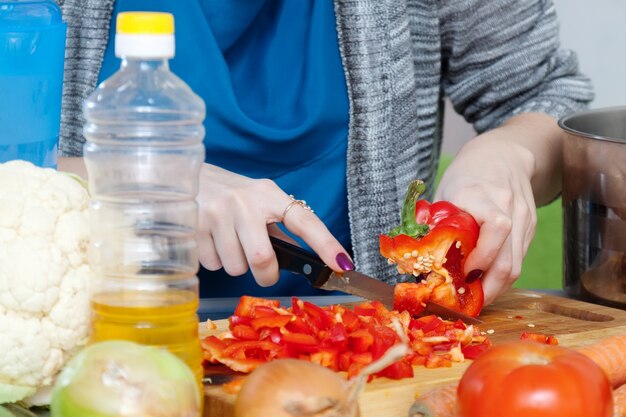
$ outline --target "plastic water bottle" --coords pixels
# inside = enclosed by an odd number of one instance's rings
[[[168,60],[174,56],[174,20],[172,14],[130,12],[118,14],[115,52],[122,60],[120,69],[108,79],[101,83],[84,104],[83,111],[86,119],[84,155],[92,198],[90,260],[98,280],[92,299],[92,327],[91,342],[112,339],[122,339],[166,348],[183,359],[196,374],[201,388],[202,372],[197,313],[198,301],[198,261],[196,245],[197,205],[195,198],[198,189],[199,171],[204,158],[204,102],[181,80],[169,70]]]
[[[62,21],[61,11],[54,0],[0,0],[0,163],[15,159],[26,160],[43,167],[57,167],[57,152],[60,124],[66,32],[66,24]]]

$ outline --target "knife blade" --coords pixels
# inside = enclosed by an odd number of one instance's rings
[[[336,290],[370,300],[378,300],[389,309],[393,309],[394,297],[394,286],[381,281],[356,271],[346,271],[338,274],[329,267],[314,253],[280,239],[270,236],[271,243],[276,254],[280,269],[303,275],[313,287],[331,291]],[[433,314],[449,320],[455,320],[459,319],[468,324],[482,324],[481,320],[432,302],[427,302],[422,315]]]

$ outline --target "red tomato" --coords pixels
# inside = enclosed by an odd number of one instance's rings
[[[478,357],[466,370],[459,384],[458,391],[458,417],[611,417],[613,412],[612,389],[607,377],[603,372],[592,360],[578,352],[560,346],[546,345],[528,341],[519,341],[511,343],[495,346]]]

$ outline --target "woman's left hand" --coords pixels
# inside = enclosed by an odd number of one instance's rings
[[[435,196],[435,200],[447,200],[473,215],[481,228],[476,248],[471,252],[465,264],[465,274],[472,272],[470,279],[477,275],[475,271],[484,271],[482,278],[486,305],[509,288],[520,275],[524,257],[534,236],[537,221],[534,188],[539,164],[551,163],[550,159],[560,158],[560,152],[554,152],[560,142],[560,134],[552,128],[548,129],[554,136],[542,144],[533,139],[525,143],[526,135],[541,127],[545,123],[553,123],[553,119],[543,115],[522,115],[501,127],[478,136],[466,144],[460,151],[443,176]],[[548,147],[538,163],[537,154],[544,146]],[[560,172],[560,164],[556,161],[551,161]],[[543,175],[554,174],[548,170],[544,172],[541,165]],[[545,179],[545,183],[553,183],[552,179]],[[549,152],[550,158],[545,157]],[[544,194],[549,191],[540,191]]]

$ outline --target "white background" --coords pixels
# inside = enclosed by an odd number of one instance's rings
[[[564,48],[572,49],[577,52],[581,70],[592,79],[596,96],[591,104],[591,108],[626,105],[626,0],[553,0],[556,6],[560,24],[561,42]],[[462,143],[474,135],[473,128],[469,125],[448,106],[444,127],[443,153],[455,154]]]

